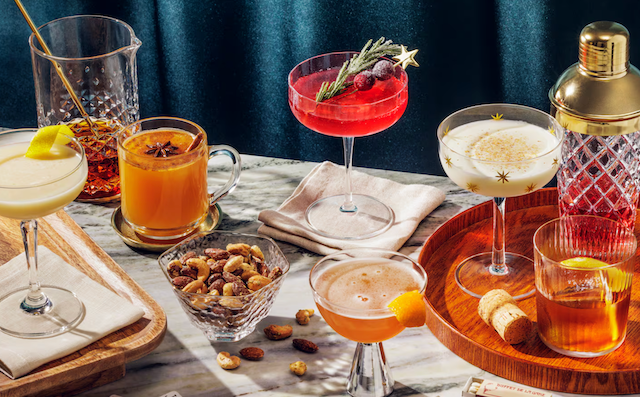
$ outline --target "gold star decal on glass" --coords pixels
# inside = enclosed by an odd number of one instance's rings
[[[533,183],[527,186],[526,185],[525,191],[526,193],[530,193],[534,191],[536,188],[536,184],[533,184]]]
[[[496,113],[495,115],[491,115],[492,119],[495,120],[501,120],[503,116],[503,114]]]
[[[501,171],[503,172],[498,172],[496,178],[498,178],[498,182],[502,182],[504,184],[505,182],[509,182],[508,178],[509,172],[507,172]]]
[[[474,184],[475,183],[468,182],[466,185],[466,189],[474,193],[476,193],[478,190],[478,185]]]
[[[549,126],[548,128],[549,132],[553,135],[555,135],[555,129],[553,127]]]
[[[446,136],[450,131],[450,127],[448,126],[447,126],[443,134],[443,136]]]
[[[452,161],[450,157],[446,156],[445,157],[445,162],[447,166],[452,167]]]
[[[556,158],[554,158],[552,164],[553,166],[557,166],[559,164],[559,160]]]
[[[404,70],[409,64],[416,67],[420,66],[414,58],[418,51],[417,49],[411,51],[407,51],[407,48],[403,45],[401,45],[401,54],[393,57],[393,59],[398,61],[394,66],[401,64]]]

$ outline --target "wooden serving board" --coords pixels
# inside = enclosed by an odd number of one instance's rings
[[[582,394],[628,394],[640,392],[640,284],[639,266],[636,262],[626,341],[616,351],[601,357],[585,359],[573,358],[561,355],[547,348],[537,336],[535,296],[518,302],[519,306],[534,320],[534,330],[528,340],[520,344],[510,345],[503,341],[495,331],[484,323],[477,313],[478,300],[463,292],[455,283],[454,272],[457,264],[463,259],[476,253],[490,251],[493,203],[489,201],[461,213],[442,225],[426,242],[418,260],[425,268],[429,277],[426,295],[427,301],[427,325],[438,339],[453,352],[470,363],[494,374],[519,383],[543,389]],[[532,238],[537,228],[545,222],[558,217],[557,193],[555,188],[547,188],[525,196],[507,199],[506,232],[507,251],[523,254],[533,258]]]
[[[13,380],[0,373],[0,396],[51,396],[75,394],[113,381],[125,377],[125,363],[141,358],[155,349],[161,342],[166,331],[166,317],[162,308],[105,253],[62,209],[56,213],[39,220],[38,243],[47,247],[69,263],[86,274],[94,280],[143,309],[145,313],[143,317],[135,323],[119,330],[70,355],[50,362],[22,377]],[[0,265],[24,252],[18,221],[0,217]]]

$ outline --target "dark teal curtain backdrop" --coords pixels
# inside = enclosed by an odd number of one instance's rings
[[[143,43],[138,55],[141,117],[169,115],[187,118],[202,125],[209,134],[209,142],[230,144],[243,153],[314,161],[331,160],[342,164],[342,144],[340,139],[320,135],[301,126],[290,112],[287,102],[287,74],[298,62],[321,53],[343,50],[358,50],[370,38],[386,37],[419,51],[417,59],[421,67],[409,69],[409,105],[402,119],[390,129],[375,136],[356,139],[354,165],[444,175],[437,158],[436,128],[440,121],[453,111],[475,104],[493,102],[519,103],[549,111],[548,90],[565,68],[577,61],[578,36],[584,25],[597,20],[612,20],[624,24],[631,32],[631,62],[640,65],[640,1],[532,0],[399,0],[395,1],[295,0],[240,0],[218,1],[168,0],[63,1],[22,0],[37,25],[59,17],[77,14],[102,14],[124,20],[131,25]],[[0,11],[0,127],[36,126],[36,118],[30,54],[27,41],[30,31],[12,0],[5,0]]]

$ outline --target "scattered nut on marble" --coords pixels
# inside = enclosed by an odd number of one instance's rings
[[[265,328],[263,331],[268,339],[273,340],[280,340],[285,339],[291,336],[294,329],[289,325],[280,326],[272,324]]]
[[[241,349],[239,352],[242,357],[248,360],[253,361],[257,361],[263,358],[264,356],[264,351],[261,349],[257,347],[248,347]]]
[[[297,312],[295,317],[298,324],[302,325],[306,325],[310,322],[310,317],[314,314],[314,310],[312,309],[302,309]]]
[[[293,339],[292,343],[294,348],[303,352],[308,353],[315,353],[319,349],[317,345],[314,343],[308,340],[304,339]]]
[[[239,366],[241,362],[240,358],[236,356],[232,356],[227,352],[220,352],[217,357],[217,361],[221,368],[228,370],[234,369]]]
[[[289,369],[296,375],[301,376],[305,374],[307,369],[307,365],[302,361],[297,361],[295,362],[290,364]]]

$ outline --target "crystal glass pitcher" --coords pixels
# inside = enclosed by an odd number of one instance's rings
[[[625,27],[614,22],[600,21],[587,25],[582,31],[580,37],[579,61],[564,72],[549,92],[552,107],[551,112],[565,129],[565,139],[562,150],[562,161],[557,177],[560,215],[597,215],[619,221],[629,228],[634,228],[639,194],[638,181],[640,166],[640,71],[629,63],[629,33]]]
[[[70,126],[85,149],[89,167],[89,176],[83,192],[77,198],[81,201],[104,202],[119,199],[120,193],[116,136],[121,129],[139,119],[139,112],[136,55],[141,43],[130,26],[119,20],[104,16],[80,15],[53,20],[38,28],[51,55],[47,54],[33,34],[29,38],[34,76],[38,126],[65,124]],[[58,72],[63,74],[91,120],[91,126],[84,120],[82,112],[78,109]]]

